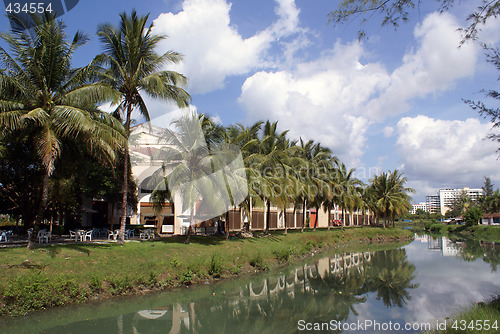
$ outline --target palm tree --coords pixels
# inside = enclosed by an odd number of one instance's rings
[[[253,156],[255,163],[255,167],[259,172],[259,179],[250,185],[258,188],[254,190],[258,193],[261,200],[264,205],[264,215],[265,235],[269,234],[270,212],[271,202],[275,203],[276,195],[274,187],[277,181],[277,173],[281,173],[285,167],[285,160],[287,157],[286,148],[287,142],[286,137],[287,131],[277,133],[277,122],[272,123],[267,121],[264,126],[262,139],[258,142],[258,153]]]
[[[362,182],[358,179],[353,176],[355,169],[351,169],[347,170],[345,164],[338,161],[336,165],[335,182],[336,186],[335,190],[334,199],[337,203],[342,209],[342,230],[345,226],[346,221],[345,216],[346,212],[352,212],[357,205],[361,205],[360,203],[361,201],[360,190],[362,186]]]
[[[316,207],[316,218],[317,220],[319,208],[331,193],[331,180],[328,171],[330,170],[331,164],[336,158],[331,157],[331,151],[323,147],[318,143],[315,144],[312,140],[305,142],[300,137],[298,149],[298,155],[301,160],[298,160],[295,170],[299,173],[298,178],[300,182],[300,187],[301,191],[297,192],[297,200],[302,201],[303,215],[302,232],[305,226],[306,215],[308,204]],[[316,228],[316,221],[315,224],[314,228]]]
[[[183,56],[171,50],[159,56],[155,51],[155,46],[167,37],[163,35],[154,35],[152,31],[153,25],[146,26],[149,15],[139,17],[134,9],[130,16],[125,13],[120,14],[121,20],[118,27],[109,24],[101,25],[98,29],[98,35],[103,45],[104,53],[98,56],[97,59],[108,67],[102,74],[102,80],[120,93],[121,98],[115,111],[115,115],[119,118],[121,113],[125,113],[125,127],[127,140],[130,133],[132,111],[137,108],[145,119],[149,122],[149,113],[141,93],[144,93],[152,98],[175,102],[180,107],[186,107],[190,100],[189,94],[179,86],[187,84],[187,79],[177,72],[161,70],[165,65],[180,62]],[[124,170],[123,193],[119,241],[123,245],[126,218],[128,183],[128,161],[129,147],[125,146],[124,153],[125,159]]]
[[[384,172],[380,175],[374,177],[369,188],[367,189],[373,202],[373,206],[379,214],[383,216],[383,226],[386,227],[388,217],[393,218],[395,214],[401,213],[411,207],[410,205],[411,197],[407,194],[415,192],[413,189],[404,186],[407,181],[407,178],[403,176],[402,172],[395,170],[392,172]]]
[[[126,144],[122,125],[107,114],[98,110],[95,106],[106,101],[116,99],[117,95],[107,87],[94,81],[96,67],[95,62],[80,68],[71,68],[71,62],[74,52],[87,41],[87,36],[78,31],[71,42],[66,39],[65,25],[47,13],[43,18],[32,17],[36,24],[31,30],[22,30],[22,22],[18,22],[21,27],[12,29],[12,33],[0,35],[12,49],[12,55],[0,47],[1,66],[5,69],[0,72],[0,86],[2,90],[0,105],[0,127],[6,132],[14,133],[21,137],[29,138],[35,147],[41,170],[41,200],[35,215],[34,230],[28,244],[28,248],[32,249],[48,202],[49,194],[49,180],[56,167],[56,163],[67,142],[85,143],[84,147],[91,155],[100,159],[110,161],[115,158],[115,151]]]

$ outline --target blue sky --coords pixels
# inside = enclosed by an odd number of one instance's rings
[[[441,187],[481,187],[484,176],[490,176],[496,185],[500,185],[500,162],[497,158],[496,144],[483,139],[492,126],[463,103],[462,99],[484,99],[479,90],[498,87],[498,74],[491,64],[487,64],[479,46],[471,42],[459,49],[460,36],[456,30],[479,1],[469,1],[442,15],[437,13],[436,1],[425,1],[408,22],[395,31],[389,27],[381,27],[376,16],[365,27],[369,39],[357,41],[358,22],[340,26],[327,25],[327,13],[335,7],[337,2],[328,0],[277,0],[229,1],[225,0],[99,1],[81,0],[74,9],[61,17],[67,25],[69,34],[79,29],[89,34],[92,40],[80,49],[75,58],[75,66],[83,65],[101,50],[95,34],[98,24],[109,22],[117,24],[121,12],[135,8],[141,14],[150,13],[150,21],[155,23],[155,32],[169,35],[157,51],[174,50],[184,54],[184,63],[168,67],[184,74],[191,80],[187,90],[192,94],[194,108],[215,117],[226,125],[235,122],[247,124],[260,120],[278,121],[282,130],[289,129],[292,137],[318,140],[328,147],[350,167],[357,168],[357,175],[366,181],[378,171],[402,169],[417,192],[414,198],[418,201]],[[498,46],[500,22],[490,22],[481,35],[482,40]],[[148,101],[152,118],[168,113],[176,114],[174,106],[156,101]],[[7,17],[1,17],[0,30],[6,32],[9,28]]]

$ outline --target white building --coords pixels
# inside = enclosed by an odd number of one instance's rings
[[[483,190],[479,188],[474,188],[465,187],[463,188],[443,188],[438,190],[437,195],[426,195],[426,206],[427,212],[434,213],[440,213],[443,215],[450,210],[452,206],[455,199],[459,197],[464,192],[472,201],[477,202],[483,194]]]
[[[452,206],[455,199],[459,197],[464,192],[472,201],[476,202],[480,199],[478,198],[483,194],[483,190],[479,188],[475,189],[468,188],[467,186],[462,189],[457,188],[455,189],[447,188],[438,190],[438,194],[440,201],[440,211],[443,216],[448,210],[450,210]]]
[[[426,212],[429,212],[427,204],[428,203],[422,202],[417,204],[412,204],[412,209],[410,211],[411,214],[416,214],[417,210],[421,209],[422,210]]]

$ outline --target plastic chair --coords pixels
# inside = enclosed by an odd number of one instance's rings
[[[88,237],[89,241],[92,241],[93,231],[87,231],[84,236],[84,241],[88,241],[87,240]]]
[[[70,240],[74,239],[76,241],[78,240],[78,236],[76,232],[74,231],[69,230],[71,231],[69,231],[70,235]]]

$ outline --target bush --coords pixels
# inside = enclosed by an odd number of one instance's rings
[[[295,253],[295,248],[288,248],[286,249],[282,249],[273,251],[273,255],[274,254],[276,259],[281,263],[285,263],[289,262],[291,255],[292,257]]]
[[[208,270],[208,274],[215,277],[220,277],[223,271],[223,262],[221,257],[214,254],[211,257],[209,266]]]
[[[15,315],[23,315],[31,311],[43,309],[56,306],[61,306],[70,303],[86,301],[88,294],[88,290],[80,289],[79,285],[72,280],[68,280],[63,277],[59,277],[54,280],[50,280],[45,273],[37,272],[19,276],[8,285],[4,292],[4,299],[5,307],[10,314]]]
[[[133,286],[132,282],[127,276],[123,277],[118,277],[114,276],[116,277],[109,278],[105,280],[110,284],[109,291],[112,295],[116,295],[125,294],[130,291],[132,290]]]
[[[193,281],[194,277],[194,273],[189,269],[182,274],[179,280],[181,284],[190,285]]]
[[[254,267],[259,270],[265,271],[269,269],[269,267],[268,265],[264,263],[261,253],[256,253],[258,254],[255,254],[250,258],[249,263],[252,267]]]

